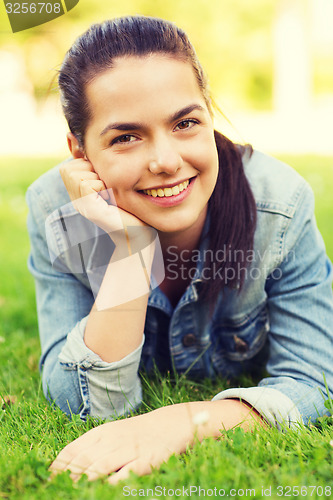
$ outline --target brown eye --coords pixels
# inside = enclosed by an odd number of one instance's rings
[[[188,129],[192,127],[199,122],[195,121],[197,120],[189,119],[186,120],[183,120],[177,124],[176,129],[180,130],[184,130]]]
[[[118,137],[112,141],[112,144],[119,143],[128,143],[133,141],[134,139],[135,141],[135,137],[131,135],[123,135],[119,137]]]

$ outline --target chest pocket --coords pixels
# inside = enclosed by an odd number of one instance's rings
[[[262,349],[266,341],[269,328],[268,314],[266,304],[256,307],[251,313],[243,315],[239,315],[232,317],[225,317],[219,316],[215,319],[212,332],[212,336],[214,340],[214,357],[217,364],[226,358],[231,361],[239,362],[251,359]]]

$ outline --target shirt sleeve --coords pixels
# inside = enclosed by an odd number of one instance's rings
[[[213,401],[225,399],[238,399],[246,402],[250,404],[270,425],[275,426],[280,430],[287,428],[293,428],[297,427],[299,423],[303,423],[301,415],[294,402],[282,392],[276,389],[261,387],[251,387],[249,388],[236,388],[228,389],[217,394],[212,400]]]
[[[218,394],[216,399],[231,398],[239,398],[249,403],[273,425],[290,427],[301,421],[307,424],[328,413],[324,401],[333,396],[333,327],[332,265],[327,257],[323,240],[317,228],[314,213],[314,198],[310,188],[307,184],[294,216],[290,221],[289,226],[281,239],[282,260],[266,280],[266,291],[270,325],[269,336],[269,359],[266,367],[270,376],[261,380],[258,387],[252,388],[230,389]],[[330,391],[328,395],[326,385]]]
[[[29,213],[27,222],[31,245],[28,267],[35,280],[38,320],[42,354],[39,367],[43,370],[43,390],[46,397],[69,415],[79,413],[83,420],[89,415],[104,418],[122,415],[137,408],[141,402],[141,387],[138,370],[143,342],[136,350],[117,362],[107,363],[85,345],[83,338],[86,322],[94,301],[93,292],[76,275],[59,271],[52,266],[46,241],[45,220],[52,210],[42,190],[37,187],[28,189],[26,198],[29,209]]]

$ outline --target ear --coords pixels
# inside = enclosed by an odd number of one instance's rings
[[[67,141],[69,149],[74,159],[82,158],[86,158],[85,154],[78,141],[74,134],[70,131],[67,135]]]

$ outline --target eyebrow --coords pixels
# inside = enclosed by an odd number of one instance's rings
[[[145,125],[139,122],[116,122],[108,125],[104,128],[100,134],[100,136],[105,135],[108,131],[113,130],[118,130],[123,131],[143,129]],[[201,111],[205,111],[204,107],[198,104],[191,104],[177,111],[170,116],[167,121],[171,123],[180,119],[195,110]]]

